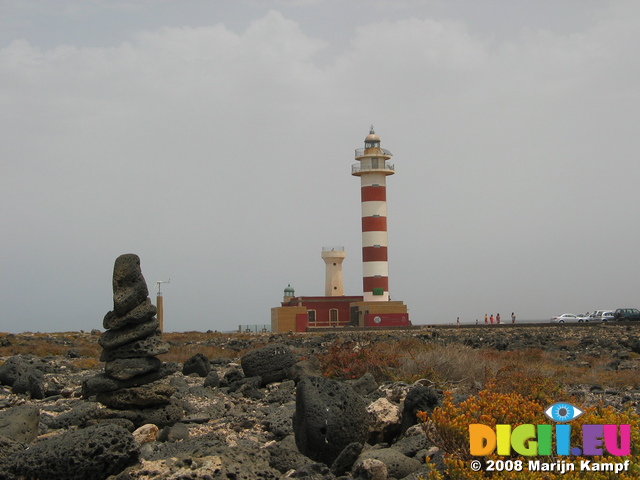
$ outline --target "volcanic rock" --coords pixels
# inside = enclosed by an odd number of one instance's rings
[[[313,463],[313,461],[299,452],[297,451],[282,447],[278,445],[274,445],[267,448],[270,455],[269,465],[283,474],[291,470],[296,470],[305,466]]]
[[[122,388],[127,388],[144,385],[164,378],[178,370],[178,366],[174,363],[163,363],[157,371],[152,372],[142,375],[136,376],[126,380],[120,380],[112,377],[104,373],[93,376],[83,382],[82,389],[83,397],[87,398],[91,396],[102,392],[113,391]]]
[[[298,382],[296,396],[296,409],[293,420],[296,444],[300,452],[315,460],[330,466],[346,446],[353,442],[364,443],[367,439],[369,419],[364,398],[359,395],[347,384],[323,377],[307,377]]]
[[[105,349],[109,349],[113,350],[117,347],[148,337],[156,332],[159,326],[158,319],[152,318],[147,321],[138,325],[128,326],[121,329],[112,329],[102,334],[98,341],[99,344]]]
[[[107,409],[103,410],[103,414],[108,418],[123,418],[131,421],[136,428],[149,423],[154,424],[160,428],[173,425],[183,418],[184,412],[182,405],[179,401],[171,398],[168,404],[160,405],[155,405],[150,407],[144,408],[135,407],[126,409]]]
[[[190,358],[186,361],[184,363],[182,371],[184,375],[196,374],[201,377],[206,377],[211,370],[211,364],[208,359],[205,355],[201,353],[197,353]]]
[[[356,466],[368,459],[373,459],[378,460],[386,466],[389,477],[401,479],[420,469],[422,465],[418,460],[406,456],[396,449],[387,448],[381,449],[370,449],[362,452],[355,463]]]
[[[154,423],[158,426],[168,425],[182,418],[182,411],[177,402],[172,402],[171,397],[175,390],[167,385],[148,385],[177,371],[177,364],[164,364],[155,356],[168,352],[169,344],[161,339],[158,320],[154,316],[156,309],[150,302],[147,286],[141,271],[139,257],[134,254],[125,254],[116,259],[113,272],[113,293],[114,309],[106,314],[102,325],[109,329],[101,335],[97,343],[104,348],[99,359],[106,362],[104,373],[96,375],[84,381],[82,387],[82,395],[86,398],[96,395],[97,400],[110,409],[123,411],[121,417],[131,421],[137,426],[147,423]]]
[[[11,386],[18,378],[32,368],[18,356],[12,356],[5,361],[0,367],[0,384]]]
[[[121,316],[119,316],[113,311],[108,312],[105,316],[103,322],[103,327],[106,329],[115,329],[122,328],[129,325],[133,325],[145,322],[155,316],[157,312],[156,306],[152,304],[148,297],[144,302],[140,304],[130,311]]]
[[[4,364],[0,365],[0,384],[4,384],[12,387],[12,393],[17,394],[28,394],[31,398],[38,399],[44,398],[45,394],[44,376],[42,371],[24,359],[18,356],[12,356]]]
[[[17,394],[29,394],[31,398],[37,399],[41,399],[45,397],[45,393],[44,376],[42,372],[32,367],[25,370],[14,382],[12,386],[12,393]]]
[[[113,474],[117,474],[138,460],[139,449],[131,433],[121,427],[111,424],[103,424],[79,430],[74,430],[43,440],[12,456],[9,468],[14,475],[27,478],[54,480],[102,480]]]
[[[416,414],[420,411],[431,412],[440,402],[440,397],[437,391],[431,387],[423,386],[417,386],[408,392],[404,403],[400,428],[402,434],[410,427],[419,423]]]
[[[151,357],[166,353],[170,350],[170,345],[162,340],[159,335],[153,332],[152,336],[129,343],[113,349],[104,349],[99,360],[107,362],[120,358],[132,358]]]
[[[158,384],[147,385],[136,387],[118,389],[114,391],[99,393],[96,398],[98,402],[108,407],[116,409],[127,409],[133,407],[140,407],[142,408],[150,406],[166,404],[170,402],[171,395],[175,392],[174,388],[168,385]]]
[[[0,436],[5,437],[17,442],[24,443],[30,443],[38,436],[39,414],[39,409],[33,405],[23,405],[10,408],[0,412]]]
[[[120,316],[123,316],[145,302],[148,295],[148,289],[140,268],[140,260],[138,256],[134,254],[124,254],[117,258],[115,262],[112,281],[113,289],[114,313]]]
[[[158,436],[158,441],[169,442],[174,442],[184,440],[189,438],[189,430],[186,424],[179,422],[171,426],[164,427]]]
[[[219,386],[220,386],[220,379],[218,374],[216,371],[212,370],[213,371],[209,372],[205,378],[203,385],[204,387],[208,387],[215,388]]]
[[[162,362],[157,357],[144,357],[140,358],[136,358],[116,359],[106,363],[105,366],[105,374],[113,378],[120,380],[128,380],[136,376],[159,370],[162,364]]]
[[[355,442],[346,446],[336,459],[331,466],[331,470],[335,475],[340,476],[344,475],[350,470],[362,451],[363,447],[360,443]]]
[[[241,367],[246,377],[261,377],[261,385],[264,386],[273,382],[281,381],[287,378],[288,369],[298,361],[286,344],[271,344],[259,349],[254,350],[241,357]]]

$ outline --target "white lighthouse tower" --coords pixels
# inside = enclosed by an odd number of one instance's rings
[[[342,265],[343,261],[346,257],[346,253],[343,246],[339,247],[323,247],[322,249],[321,256],[326,265],[325,282],[325,296],[329,297],[336,296],[344,296]]]
[[[352,175],[361,177],[362,248],[363,270],[363,298],[365,302],[389,301],[388,280],[387,226],[386,177],[395,173],[394,166],[388,162],[392,155],[388,150],[380,148],[380,137],[376,135],[372,126],[369,134],[365,139],[365,147],[355,150],[355,158],[358,162],[352,166]]]

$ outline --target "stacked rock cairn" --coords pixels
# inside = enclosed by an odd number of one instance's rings
[[[97,401],[107,407],[105,417],[130,419],[136,427],[148,423],[153,423],[160,427],[172,425],[181,419],[183,411],[178,402],[171,398],[176,389],[159,381],[176,371],[178,367],[175,363],[164,363],[156,356],[169,352],[169,344],[162,340],[156,313],[156,307],[151,303],[147,286],[141,271],[139,256],[133,254],[123,254],[116,259],[113,274],[113,296],[114,308],[104,316],[103,326],[106,330],[97,341],[103,349],[100,360],[106,362],[104,372],[87,379],[83,385],[83,397],[88,398],[94,396]]]

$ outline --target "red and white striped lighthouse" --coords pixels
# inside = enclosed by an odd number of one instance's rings
[[[364,302],[379,301],[389,301],[388,281],[386,181],[386,176],[394,174],[394,166],[388,163],[392,155],[388,150],[380,148],[380,137],[376,135],[372,126],[369,134],[365,139],[365,147],[355,150],[355,158],[358,162],[352,166],[352,175],[361,177],[362,244],[363,272],[363,297]]]

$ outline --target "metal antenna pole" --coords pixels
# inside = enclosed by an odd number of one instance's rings
[[[159,327],[161,334],[164,330],[163,325],[163,298],[161,290],[161,284],[166,283],[170,283],[170,279],[167,281],[156,281],[156,287],[158,291],[157,294],[157,318],[159,323]]]

